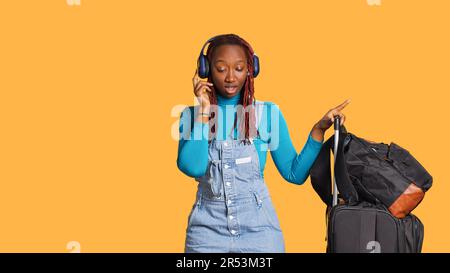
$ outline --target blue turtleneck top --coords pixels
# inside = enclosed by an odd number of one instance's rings
[[[261,176],[264,177],[264,171],[268,149],[270,151],[276,167],[283,178],[287,181],[296,184],[303,184],[309,175],[309,171],[317,156],[321,148],[323,143],[316,140],[309,134],[301,152],[298,154],[291,140],[286,122],[278,106],[270,102],[261,102],[263,105],[261,119],[258,126],[260,137],[254,139],[253,143],[258,153]],[[204,175],[207,169],[208,161],[208,137],[209,125],[205,123],[194,121],[194,107],[192,106],[187,108],[181,113],[179,130],[180,134],[180,138],[178,146],[177,166],[183,173],[191,177],[200,177]],[[235,108],[240,99],[240,93],[230,98],[224,97],[217,93],[218,106],[220,109],[217,122],[218,126],[217,139],[231,139],[230,131],[233,125],[236,114]],[[237,129],[233,128],[234,138],[237,136]],[[184,131],[184,127],[191,127],[188,132]]]

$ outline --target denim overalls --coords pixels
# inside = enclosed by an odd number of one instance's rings
[[[185,252],[264,252],[268,253],[285,252],[284,240],[280,225],[266,185],[261,175],[258,155],[252,139],[250,143],[245,144],[235,139],[219,140],[213,139],[208,148],[209,158],[207,170],[205,175],[194,180],[199,182],[195,203],[188,218],[185,245]]]

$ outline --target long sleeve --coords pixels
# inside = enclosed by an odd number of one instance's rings
[[[312,138],[310,133],[299,155],[292,143],[286,122],[277,105],[271,105],[278,114],[278,123],[274,120],[272,120],[270,125],[271,135],[269,146],[273,160],[279,172],[286,181],[300,185],[304,183],[309,175],[309,172],[316,158],[319,153],[323,143]]]
[[[194,121],[194,111],[193,107],[188,107],[180,114],[180,123],[179,130],[180,136],[178,148],[177,166],[183,173],[191,177],[200,177],[204,175],[206,171],[208,162],[208,139],[209,125],[199,122]]]

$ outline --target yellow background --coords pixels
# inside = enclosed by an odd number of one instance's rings
[[[280,106],[287,121],[292,139],[299,153],[312,126],[331,108],[348,98],[353,100],[344,111],[348,118],[346,125],[349,131],[375,141],[396,142],[410,151],[433,175],[434,184],[422,203],[414,212],[425,224],[424,252],[450,252],[449,220],[450,184],[448,180],[449,84],[450,45],[448,36],[450,0],[382,0],[382,6],[369,6],[365,0],[255,1],[217,1],[81,0],[81,6],[69,6],[65,0],[1,0],[0,8],[0,252],[69,252],[66,246],[69,241],[79,241],[82,252],[182,252],[188,215],[195,198],[196,182],[176,169],[177,141],[171,137],[171,131],[178,118],[170,114],[176,105],[194,103],[191,81],[200,48],[210,36],[225,33],[236,33],[251,43],[261,60],[261,72],[255,83],[257,99],[271,101]],[[291,185],[282,179],[269,155],[265,175],[284,232],[287,252],[323,252],[325,248],[324,206],[312,189],[309,179],[303,186]]]

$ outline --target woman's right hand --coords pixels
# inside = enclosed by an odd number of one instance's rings
[[[197,98],[198,102],[199,102],[202,109],[202,110],[206,110],[209,111],[210,105],[210,95],[212,91],[210,87],[214,85],[213,84],[209,82],[205,81],[202,81],[198,75],[197,69],[194,74],[193,81],[194,93]]]

